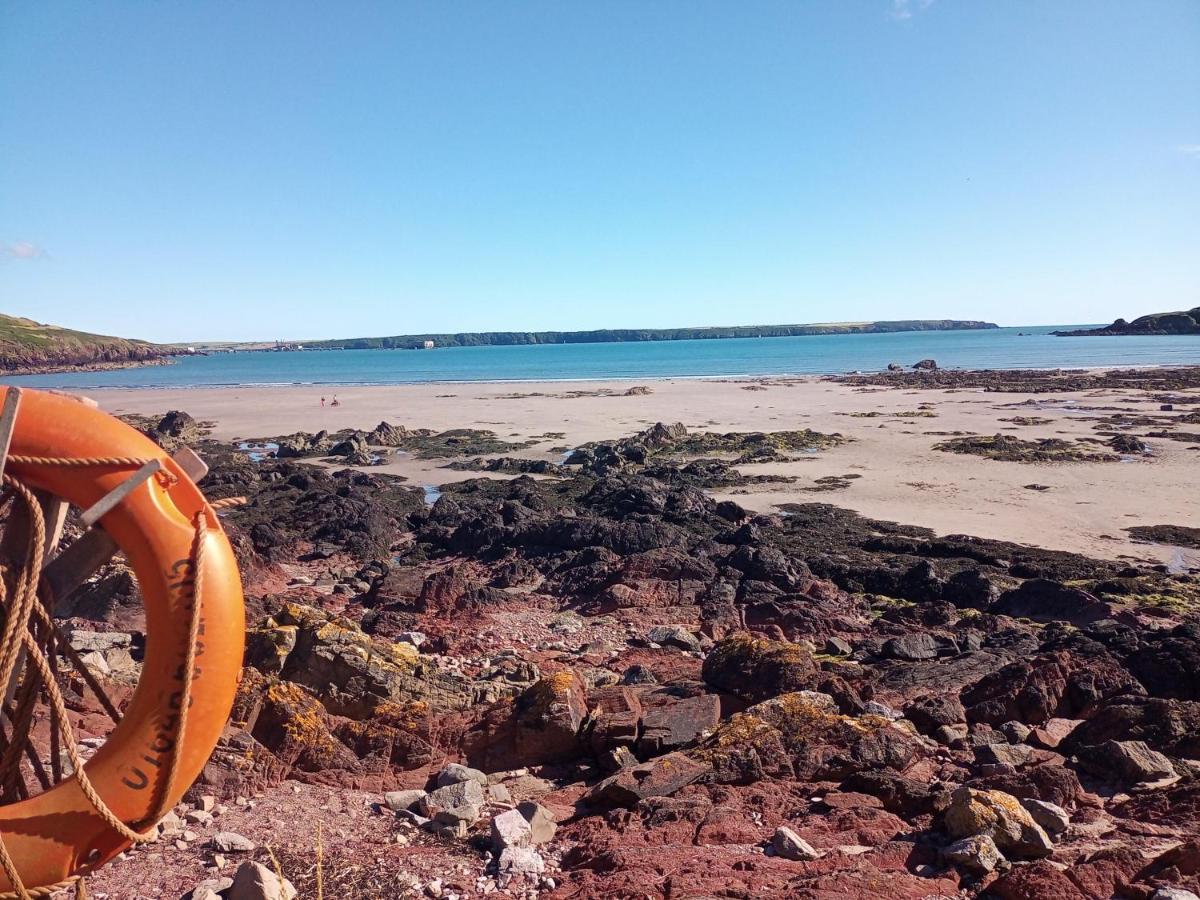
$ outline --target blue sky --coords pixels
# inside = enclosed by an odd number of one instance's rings
[[[163,340],[311,338],[435,331],[774,323],[920,317],[981,318],[1008,324],[1096,322],[1200,304],[1200,8],[1196,0],[915,0],[562,2],[0,2],[0,310],[92,330]]]

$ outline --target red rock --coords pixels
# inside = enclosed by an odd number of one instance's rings
[[[671,753],[646,763],[623,770],[598,784],[587,796],[588,801],[596,805],[632,808],[640,800],[651,797],[669,796],[707,774],[708,767],[680,753]]]
[[[514,702],[502,701],[490,709],[483,720],[464,736],[463,747],[470,765],[485,771],[496,771],[524,766],[565,762],[576,758],[584,751],[579,731],[588,714],[583,686],[578,677],[566,670],[542,679],[524,692]]]
[[[651,756],[680,748],[693,742],[718,725],[721,717],[720,700],[716,694],[702,694],[692,697],[676,698],[664,691],[644,693],[643,698],[645,707],[642,717],[642,733],[637,745],[639,754]]]
[[[1028,767],[1018,772],[999,774],[971,781],[971,787],[1000,790],[1020,798],[1031,798],[1066,806],[1074,805],[1083,796],[1083,789],[1075,772],[1060,765],[1051,764]]]
[[[1017,866],[991,884],[989,892],[1001,900],[1093,900],[1065,874],[1046,861],[1042,860],[1031,864]]]
[[[1135,880],[1145,880],[1165,877],[1169,871],[1182,876],[1200,876],[1200,840],[1192,839],[1159,855],[1138,873]]]
[[[1013,663],[981,679],[963,693],[962,698],[969,721],[997,725],[1012,720],[1034,725],[1055,717],[1086,717],[1103,701],[1123,693],[1140,694],[1145,690],[1111,655],[1104,653],[1084,655],[1069,651],[1056,651]]]
[[[1046,749],[1054,749],[1084,720],[1059,718],[1055,717],[1049,719],[1040,726],[1033,728],[1028,742]]]
[[[586,699],[593,722],[590,733],[590,743],[594,753],[599,755],[621,745],[632,746],[638,739],[639,725],[643,712],[639,689],[621,686],[609,686],[592,691]]]
[[[820,803],[831,809],[860,809],[873,808],[882,809],[885,804],[877,797],[866,794],[849,791],[836,791],[825,794]]]
[[[1120,895],[1120,889],[1132,881],[1134,876],[1145,864],[1143,853],[1132,847],[1113,847],[1101,850],[1073,865],[1068,872],[1070,879],[1084,891],[1094,897],[1110,897]]]

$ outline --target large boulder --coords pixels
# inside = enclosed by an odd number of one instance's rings
[[[1177,627],[1167,634],[1153,637],[1129,657],[1128,666],[1152,696],[1185,700],[1200,700],[1200,624],[1185,624]]]
[[[966,722],[966,711],[957,697],[937,695],[925,695],[914,700],[905,707],[903,711],[906,718],[913,722],[922,733],[931,734],[944,726],[954,725]]]
[[[961,694],[968,720],[998,725],[1013,720],[1027,724],[1040,724],[1053,717],[1085,718],[1104,701],[1119,695],[1144,693],[1141,685],[1111,655],[1101,652],[1085,654],[1062,650],[1011,663],[998,671],[981,679]]]
[[[405,442],[409,435],[407,430],[402,426],[394,426],[385,421],[381,421],[366,437],[367,443],[373,446],[399,447]]]
[[[332,444],[327,431],[320,431],[312,435],[301,432],[279,439],[276,455],[279,459],[292,458],[300,458],[324,454],[328,452]]]
[[[291,603],[267,623],[267,627],[291,626],[296,629],[294,646],[282,664],[280,674],[283,679],[310,688],[331,713],[354,719],[366,719],[382,704],[420,701],[440,710],[464,709],[471,704],[471,685],[460,676],[449,674],[437,668],[421,657],[416,648],[406,642],[393,644],[373,639],[348,619],[331,617],[317,609]]]
[[[1150,749],[1143,741],[1120,741],[1110,740],[1100,744],[1078,748],[1075,759],[1080,767],[1098,777],[1121,783],[1132,784],[1155,781],[1176,776],[1177,772],[1170,760],[1162,754]]]
[[[1053,853],[1053,843],[1042,827],[1038,825],[1017,798],[1000,791],[980,791],[962,786],[952,793],[951,802],[944,815],[944,824],[951,837],[958,839],[987,834],[1001,852],[1010,857],[1031,859],[1044,857]]]
[[[464,737],[464,748],[470,764],[486,771],[493,771],[564,762],[577,758],[585,748],[580,733],[589,712],[583,684],[572,671],[560,671],[537,682],[511,701],[502,701],[488,710],[483,719]]]
[[[332,733],[333,724],[323,705],[308,690],[294,683],[275,681],[261,695],[261,705],[254,719],[251,735],[287,766],[303,772],[311,773],[337,769],[355,771],[358,761],[351,750],[336,739]]]
[[[914,661],[933,659],[939,655],[939,642],[935,636],[927,633],[913,633],[888,640],[882,646],[882,654],[888,658],[901,660]]]
[[[419,805],[422,813],[440,825],[456,826],[463,822],[468,827],[479,819],[486,802],[484,790],[477,781],[468,780],[446,785],[436,789],[419,800]]]
[[[1088,720],[1075,727],[1061,742],[1058,749],[1069,756],[1083,747],[1101,744],[1109,740],[1126,741],[1130,740],[1143,741],[1152,749],[1176,758],[1200,759],[1200,702],[1136,697],[1116,699],[1105,704]]]
[[[909,821],[918,816],[940,813],[950,804],[950,791],[943,785],[913,778],[906,778],[890,771],[863,771],[852,774],[842,782],[841,789],[875,797],[881,801],[884,809]]]
[[[199,441],[205,433],[193,417],[185,411],[173,410],[165,414],[147,434],[165,449],[170,451]]]
[[[702,669],[703,679],[713,687],[750,701],[762,701],[786,693],[805,690],[812,687],[819,678],[817,668],[811,654],[798,645],[785,642],[755,638],[744,631],[729,636],[718,642],[705,659]]]
[[[794,778],[802,780],[839,780],[857,772],[876,770],[903,771],[922,754],[920,743],[913,735],[885,717],[871,715],[857,716],[842,715],[829,695],[803,691],[782,695],[735,714],[723,723],[693,753],[713,768],[715,780],[727,783],[746,784],[769,778]]]
[[[689,745],[717,726],[721,718],[720,701],[716,694],[700,693],[687,693],[680,695],[675,688],[665,687],[642,692],[641,703],[643,708],[636,750],[644,757],[657,755]]]
[[[990,610],[994,613],[1030,619],[1040,622],[1065,621],[1077,626],[1083,626],[1112,616],[1112,606],[1084,590],[1067,586],[1055,581],[1039,578],[1026,580],[1017,588],[1003,594]]]

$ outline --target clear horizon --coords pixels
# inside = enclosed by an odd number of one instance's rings
[[[0,20],[0,311],[81,330],[167,342],[304,340],[439,332],[584,330],[921,319],[972,319],[1014,327],[1095,323],[1200,305],[1200,3],[1176,0],[1144,5],[1068,0],[1054,4],[909,0],[598,5],[365,3],[326,7],[267,1],[220,7],[136,3],[5,4]]]

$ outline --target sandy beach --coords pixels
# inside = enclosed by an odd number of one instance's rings
[[[1200,450],[1190,443],[1151,439],[1152,454],[1112,462],[1050,463],[1003,462],[932,449],[948,433],[1011,434],[1024,438],[1095,438],[1096,419],[1114,412],[1158,413],[1158,404],[1141,391],[1111,390],[1046,394],[987,393],[975,390],[920,390],[855,387],[811,378],[754,381],[694,379],[605,382],[434,384],[338,388],[339,407],[321,406],[321,397],[334,398],[332,390],[301,386],[166,390],[95,390],[89,393],[110,412],[152,414],[180,408],[211,424],[217,439],[266,438],[299,431],[371,429],[382,420],[412,428],[482,428],[509,440],[537,440],[536,445],[512,455],[560,461],[563,447],[628,435],[660,421],[706,431],[773,431],[806,428],[851,437],[851,442],[794,461],[741,467],[748,474],[783,474],[798,477],[795,483],[749,487],[716,496],[765,513],[786,502],[829,502],[876,518],[929,527],[940,533],[963,533],[1108,558],[1195,564],[1196,552],[1132,541],[1124,529],[1137,525],[1193,524],[1200,520],[1200,493],[1190,488],[1200,481]],[[445,460],[422,460],[398,454],[379,470],[403,475],[415,484],[435,486],[481,474],[444,468]],[[843,490],[814,492],[816,478],[858,474]],[[1019,426],[1001,419],[1035,415],[1049,422]],[[635,383],[647,386],[650,394],[625,395]]]

